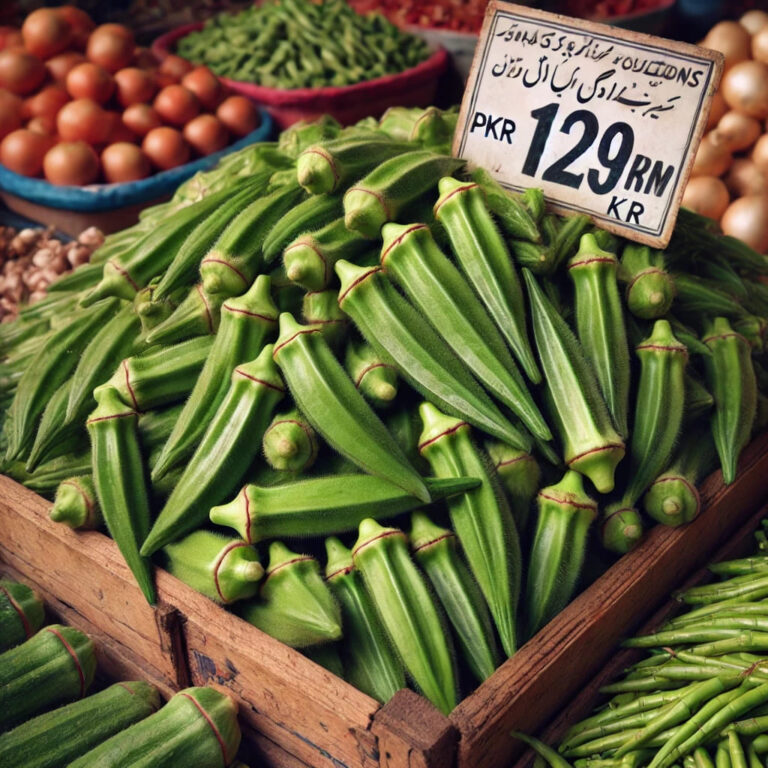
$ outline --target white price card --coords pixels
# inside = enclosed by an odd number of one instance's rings
[[[552,208],[560,213],[579,212],[589,214],[600,227],[654,247],[664,247],[670,238],[695,153],[704,131],[712,98],[723,70],[723,54],[695,46],[494,0],[490,0],[463,100],[453,150],[455,155],[488,169],[506,189],[517,191],[540,186]]]

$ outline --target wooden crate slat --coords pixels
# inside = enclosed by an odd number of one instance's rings
[[[703,488],[704,511],[695,522],[680,528],[656,526],[635,550],[621,558],[477,689],[460,703],[450,716],[460,733],[458,768],[506,768],[515,754],[516,746],[508,735],[511,729],[535,733],[592,677],[623,636],[634,630],[658,603],[660,596],[666,595],[696,567],[703,563],[749,516],[768,491],[768,433],[763,433],[745,450],[739,465],[739,481],[727,487],[722,486],[719,470],[708,478]]]

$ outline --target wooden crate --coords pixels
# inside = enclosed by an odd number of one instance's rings
[[[742,457],[738,481],[726,489],[717,471],[703,485],[704,512],[693,524],[679,529],[656,527],[636,550],[621,559],[445,717],[415,692],[401,691],[384,707],[292,649],[288,648],[206,599],[162,570],[157,571],[158,605],[148,607],[112,541],[98,532],[77,534],[48,520],[49,503],[10,480],[0,477],[0,557],[4,570],[36,586],[61,617],[95,636],[108,674],[146,677],[168,692],[189,684],[211,684],[228,690],[240,704],[242,719],[265,767],[284,768],[508,768],[517,746],[507,734],[513,728],[537,733],[607,661],[621,637],[632,632],[687,574],[708,561],[719,545],[748,519],[768,492],[768,432],[754,440]]]

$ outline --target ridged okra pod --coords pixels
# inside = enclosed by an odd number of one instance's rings
[[[174,489],[157,518],[141,550],[146,556],[196,528],[204,522],[211,507],[227,498],[240,484],[247,469],[259,453],[262,437],[277,404],[285,394],[283,382],[272,359],[273,345],[266,345],[255,360],[238,366],[231,374],[231,384]]]
[[[273,353],[298,407],[315,429],[333,448],[365,471],[388,480],[426,503],[431,498],[420,476],[410,465],[399,447],[335,358],[317,327],[299,325],[290,314],[284,313],[280,315],[280,334]]]
[[[517,648],[516,613],[519,595],[521,572],[521,556],[517,530],[501,490],[488,470],[488,461],[474,445],[467,424],[440,413],[430,402],[424,402],[419,409],[424,427],[420,440],[420,450],[437,477],[476,477],[482,482],[479,487],[448,500],[448,508],[453,529],[458,537],[465,557],[481,589],[495,622],[505,653],[511,656]]]
[[[768,333],[768,319],[752,315],[748,315],[733,322],[733,329],[747,339],[750,345],[753,355],[762,355],[765,351],[766,334]]]
[[[600,533],[601,542],[605,548],[618,554],[624,554],[632,550],[640,541],[644,531],[642,518],[636,508],[619,502],[607,505],[604,511],[601,522]]]
[[[665,525],[675,526],[690,522],[698,516],[701,506],[701,502],[697,484],[716,464],[716,455],[713,441],[709,429],[695,428],[687,432],[676,449],[675,454],[669,467],[655,479],[648,489],[643,500],[644,511],[652,518]]]
[[[133,407],[137,411],[145,411],[182,400],[190,391],[209,354],[214,340],[213,335],[193,338],[168,347],[154,347],[142,354],[124,359],[117,367],[114,373],[107,383],[114,389],[123,402]]]
[[[143,681],[129,681],[116,683],[97,693],[31,719],[0,736],[0,764],[20,768],[58,768],[83,755],[107,739],[157,711],[161,705],[161,698],[155,687]]]
[[[198,768],[219,768],[230,765],[234,760],[240,745],[241,733],[237,718],[237,705],[230,697],[210,687],[192,687],[178,692],[160,710],[108,739],[78,759],[69,764],[68,768],[173,768],[182,765]]]
[[[53,624],[43,628],[22,644],[0,654],[0,730],[4,730],[44,711],[72,700],[84,697],[94,678],[96,667],[96,660],[93,642],[86,634],[72,627]]]
[[[384,242],[381,254],[381,264],[388,276],[392,276],[437,332],[484,386],[515,413],[532,433],[542,440],[549,440],[552,436],[499,332],[480,301],[457,269],[439,249],[426,225],[420,224],[407,225],[387,224],[382,230]]]
[[[36,591],[24,584],[3,578],[0,582],[0,653],[18,645],[33,636],[44,623],[45,612],[42,600]]]
[[[479,185],[485,195],[486,204],[496,218],[501,228],[507,237],[515,239],[520,239],[534,243],[540,243],[542,238],[536,222],[519,195],[506,191],[493,177],[488,171],[482,168],[477,168],[472,173],[472,180]]]
[[[674,274],[676,293],[675,304],[676,310],[695,316],[701,314],[708,316],[724,316],[732,318],[738,318],[744,316],[747,312],[741,303],[719,288],[719,284],[692,274],[682,273]]]
[[[311,195],[329,194],[344,189],[365,175],[385,161],[414,149],[414,145],[406,141],[395,141],[383,132],[373,132],[368,135],[342,136],[323,143],[313,145],[304,150],[297,159],[296,166],[298,183]]]
[[[347,372],[357,388],[374,407],[383,408],[390,405],[398,393],[398,372],[394,365],[384,362],[371,346],[363,341],[352,340],[347,344],[345,356],[345,367]]]
[[[145,468],[139,446],[137,430],[137,412],[123,402],[116,391],[110,385],[103,385],[95,391],[97,406],[87,421],[92,449],[92,472],[100,507],[109,532],[138,583],[148,602],[156,602],[150,562],[139,554],[139,550],[150,528],[150,512]]]
[[[691,370],[687,370],[685,376],[685,405],[684,422],[688,424],[696,424],[704,417],[708,415],[711,410],[714,406],[714,398],[697,376],[692,373]]]
[[[254,358],[261,350],[272,334],[276,333],[278,312],[271,296],[271,279],[265,275],[260,275],[244,295],[224,302],[221,312],[221,323],[200,373],[164,447],[152,471],[153,481],[157,481],[191,454],[225,395],[227,391],[232,370],[238,365]]]
[[[656,319],[665,315],[670,308],[675,296],[675,285],[671,276],[666,270],[664,255],[661,251],[655,251],[646,246],[626,243],[622,251],[619,273],[619,277],[627,284],[625,297],[628,309],[634,315],[643,319]]]
[[[162,551],[166,568],[174,576],[198,591],[219,603],[226,604],[252,597],[258,592],[258,583],[265,572],[254,548],[241,540],[202,529],[193,532],[185,537],[164,547]]]
[[[47,496],[52,495],[61,481],[73,475],[86,474],[91,471],[92,460],[90,448],[82,451],[67,453],[40,464],[33,473],[28,473],[16,463],[6,466],[3,471],[31,490]]]
[[[353,562],[363,576],[366,587],[386,631],[409,675],[421,692],[446,716],[457,704],[456,682],[451,644],[441,616],[424,579],[409,556],[405,533],[395,528],[384,528],[370,518],[360,524],[358,538],[353,550]]]
[[[487,441],[484,446],[499,479],[505,491],[517,529],[522,534],[527,527],[533,500],[540,486],[541,476],[541,468],[536,458],[529,453],[497,441]]]
[[[622,499],[626,506],[633,506],[648,486],[665,467],[670,458],[682,424],[685,393],[684,375],[688,357],[687,349],[675,337],[667,320],[656,320],[651,336],[635,348],[641,365],[630,449],[630,478]]]
[[[154,410],[146,411],[140,414],[137,424],[141,449],[143,454],[148,455],[154,452],[166,442],[183,408],[183,403],[176,404]]]
[[[367,517],[384,519],[415,510],[423,504],[420,500],[392,483],[373,475],[363,474],[329,474],[270,486],[249,484],[229,503],[211,508],[210,519],[215,524],[234,528],[246,542],[253,543],[272,538],[301,538],[356,530],[360,522]],[[443,479],[428,478],[424,481],[434,501],[449,497],[477,487],[480,481],[469,476]]]
[[[395,220],[405,207],[431,190],[441,177],[450,176],[465,164],[462,160],[424,150],[415,150],[389,158],[347,190],[344,196],[345,221],[347,228],[370,238],[377,237],[383,224]]]
[[[65,423],[80,421],[93,407],[92,393],[94,389],[108,379],[120,361],[130,353],[139,334],[140,322],[131,305],[121,307],[120,311],[99,329],[81,355],[77,367],[73,373],[64,419]]]
[[[69,377],[77,365],[80,353],[87,345],[95,332],[119,307],[116,299],[107,299],[85,310],[80,310],[73,321],[48,337],[34,364],[27,368],[19,381],[14,398],[7,415],[9,422],[6,432],[8,436],[7,461],[21,457],[28,449],[34,434],[36,423],[51,396]]]
[[[708,325],[703,341],[712,352],[712,356],[705,359],[708,384],[715,400],[715,407],[711,422],[712,432],[722,468],[724,483],[729,484],[735,479],[739,454],[749,439],[757,409],[757,385],[748,342],[731,328],[729,321],[723,317],[717,317]]]
[[[381,267],[358,268],[344,260],[335,265],[341,281],[339,302],[365,338],[385,362],[395,365],[403,378],[425,397],[438,404],[445,410],[471,423],[484,431],[521,448],[530,448],[530,438],[507,420],[448,346],[432,327],[398,292],[384,274]]]
[[[616,277],[618,262],[614,254],[601,250],[593,235],[587,234],[581,237],[579,252],[568,262],[568,272],[574,284],[576,328],[582,348],[595,373],[604,399],[619,435],[628,436],[628,423],[627,418],[630,382],[630,359],[621,301]]]
[[[521,284],[512,259],[486,207],[481,189],[475,183],[463,183],[449,177],[440,180],[440,197],[435,207],[435,216],[447,232],[454,253],[461,267],[520,363],[528,378],[535,384],[542,379],[528,339],[526,324],[526,303]]]
[[[412,516],[410,539],[413,555],[428,577],[452,626],[464,657],[475,678],[480,682],[490,677],[499,663],[500,658],[488,609],[476,582],[457,551],[455,534],[449,530],[436,525],[423,513],[416,512]]]
[[[167,297],[159,299],[155,296],[158,282],[155,278],[146,286],[137,292],[132,302],[134,310],[140,321],[142,334],[144,338],[158,325],[167,320],[190,293],[192,286],[185,286],[170,293]]]
[[[337,350],[345,340],[350,323],[349,318],[339,305],[339,295],[337,290],[331,289],[326,291],[314,292],[306,292],[302,304],[302,318],[304,323],[318,327],[331,349]]]
[[[144,337],[144,342],[148,345],[168,345],[199,336],[215,334],[219,328],[222,304],[226,296],[218,294],[209,294],[201,284],[196,284],[181,302],[166,319],[152,328]]]
[[[94,482],[92,475],[82,475],[63,480],[57,488],[53,506],[50,512],[50,518],[55,522],[63,523],[74,529],[96,529],[102,525],[103,519]]]
[[[563,609],[573,597],[585,558],[589,528],[597,514],[597,503],[584,492],[582,475],[569,469],[557,484],[541,489],[537,495],[538,517],[527,574],[526,611],[528,618],[528,633],[532,636]]]
[[[362,575],[353,565],[352,552],[334,537],[326,539],[327,562],[325,576],[331,591],[340,606],[343,626],[344,674],[345,679],[361,691],[385,703],[399,690],[406,686],[403,665],[391,646],[372,601],[364,586]]]
[[[313,465],[317,457],[318,448],[317,437],[314,429],[295,407],[286,412],[276,414],[264,434],[262,445],[264,456],[268,464],[274,469],[292,472],[301,472]]]
[[[571,468],[588,476],[599,492],[606,493],[613,489],[615,468],[624,456],[625,448],[623,441],[613,426],[608,410],[600,394],[596,379],[575,336],[544,294],[533,276],[528,270],[523,270],[529,294],[535,339],[546,381],[551,413],[557,424],[563,443],[565,463]]]
[[[300,236],[287,245],[283,253],[283,261],[287,277],[294,283],[309,291],[320,291],[328,287],[334,279],[334,264],[341,259],[354,261],[371,248],[371,241],[358,233],[347,229],[342,217],[315,231]]]
[[[258,601],[241,604],[240,614],[244,619],[276,639],[292,647],[303,648],[338,640],[342,637],[341,611],[321,575],[318,561],[313,557],[292,552],[280,542],[272,542],[269,551],[269,563]]]
[[[226,297],[239,295],[248,289],[257,275],[264,270],[263,243],[270,230],[278,220],[299,201],[304,192],[297,186],[278,189],[255,200],[242,210],[228,225],[200,264],[200,275],[204,289],[208,295],[219,294]]]
[[[75,268],[72,272],[66,273],[54,280],[46,289],[47,293],[69,292],[70,291],[82,292],[95,286],[100,280],[103,272],[103,268],[101,264],[97,262],[95,263],[87,262]]]

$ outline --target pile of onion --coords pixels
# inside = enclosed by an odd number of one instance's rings
[[[726,21],[716,24],[700,44],[722,52],[725,57],[725,70],[720,87],[714,98],[705,135],[697,152],[691,176],[683,196],[683,206],[719,221],[724,233],[739,238],[762,253],[768,252],[768,127],[768,12],[754,10],[746,13],[738,22]]]

